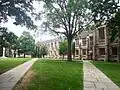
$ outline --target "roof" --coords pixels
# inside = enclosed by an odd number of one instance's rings
[[[39,44],[43,44],[55,42],[57,41],[57,42],[61,41],[61,38],[55,38],[53,39],[52,39],[44,41],[38,42]]]

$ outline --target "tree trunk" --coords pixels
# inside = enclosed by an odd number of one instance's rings
[[[63,61],[64,59],[64,53],[63,55]]]
[[[25,52],[24,54],[24,59],[25,57]]]
[[[72,61],[72,47],[71,49],[72,44],[71,46],[72,41],[72,37],[68,36],[70,37],[67,37],[68,47],[67,59],[68,61]]]
[[[45,56],[46,55],[43,55],[43,59]]]
[[[16,50],[14,50],[14,58],[16,58]]]
[[[118,44],[119,42],[118,49],[118,63],[120,63],[120,28],[118,31]]]
[[[18,57],[20,57],[20,52],[18,48],[17,54],[18,52]]]

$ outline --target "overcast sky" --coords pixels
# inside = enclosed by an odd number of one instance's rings
[[[34,31],[30,30],[29,31],[26,27],[22,27],[18,25],[19,26],[14,25],[13,23],[14,19],[13,21],[10,17],[8,22],[3,24],[2,22],[1,26],[7,27],[10,31],[14,32],[17,36],[21,36],[22,32],[24,31],[28,31],[32,34],[30,35],[34,35]],[[42,41],[52,39],[56,37],[54,36],[52,36],[48,34],[42,34],[44,33],[40,34],[40,32],[37,36],[36,38],[35,36],[36,41]],[[42,3],[34,2],[34,4],[33,4],[36,9],[36,12],[38,12],[42,10],[43,10],[43,4]],[[39,27],[42,22],[41,20],[39,21],[35,21],[35,22]]]

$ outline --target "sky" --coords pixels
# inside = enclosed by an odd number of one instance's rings
[[[51,36],[51,35],[47,33],[45,34],[44,32],[44,35],[41,31],[41,33],[37,33],[37,35],[33,35],[36,33],[34,31],[30,30],[29,30],[24,26],[22,27],[18,25],[19,26],[17,26],[13,24],[14,20],[10,18],[9,19],[7,23],[1,23],[1,26],[9,28],[8,29],[8,30],[13,32],[14,33],[19,37],[21,36],[23,31],[27,31],[31,33],[31,34],[35,39],[37,41],[43,41],[51,39],[56,38],[55,36]],[[42,10],[43,10],[43,3],[34,2],[33,5],[36,9],[35,13],[36,11],[37,13]],[[40,21],[35,21],[35,24],[39,26],[41,25],[42,21],[43,20],[38,20]]]

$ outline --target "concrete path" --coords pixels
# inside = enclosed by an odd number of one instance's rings
[[[27,62],[25,62],[25,63],[18,66],[0,75],[0,90],[12,90],[12,89],[16,84],[22,77],[30,68],[37,59],[38,58],[36,58],[31,60]]]
[[[88,61],[84,61],[84,67],[83,65],[84,75],[84,90],[120,90],[120,88],[115,84],[104,74],[91,63]]]

